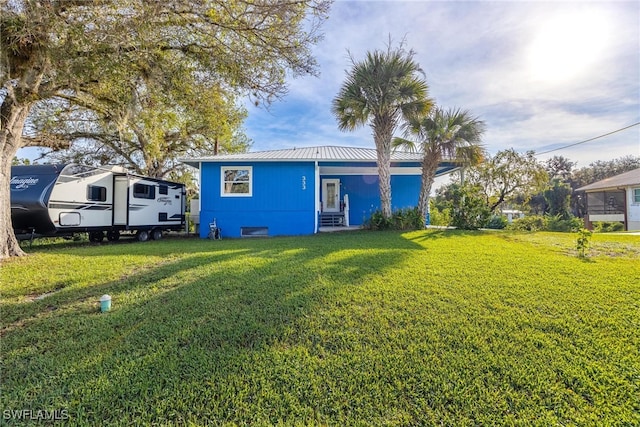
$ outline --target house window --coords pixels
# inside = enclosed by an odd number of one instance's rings
[[[106,187],[89,185],[87,187],[87,200],[92,201],[98,201],[102,202],[106,201],[107,190]]]
[[[133,189],[133,198],[154,199],[155,197],[155,187],[150,185],[135,183]]]
[[[252,197],[252,166],[242,166],[240,167],[221,167],[221,196],[226,197]]]
[[[633,191],[633,195],[634,203],[640,203],[640,188],[635,188]]]

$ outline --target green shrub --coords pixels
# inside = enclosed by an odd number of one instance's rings
[[[446,226],[450,225],[451,221],[451,213],[448,208],[444,208],[441,210],[435,207],[433,203],[430,203],[430,220],[429,224],[436,226]]]
[[[556,215],[554,216],[548,216],[547,226],[546,230],[550,231],[567,232],[576,232],[584,228],[584,221],[580,218],[571,216],[571,217],[567,219],[563,219],[562,215]]]
[[[487,225],[487,228],[492,229],[504,229],[507,225],[508,224],[507,219],[500,215],[494,215],[489,221]]]
[[[447,201],[448,208],[451,210],[451,225],[459,229],[475,230],[486,226],[489,221],[491,213],[484,198],[482,190],[480,186],[466,184],[462,186],[455,184],[451,185],[451,199]]]
[[[399,210],[394,213],[394,218],[398,218],[397,222],[394,221],[394,228],[401,230],[417,230],[425,228],[425,219],[421,216],[417,207],[412,208],[408,208]]]
[[[364,224],[364,228],[375,230],[382,230],[389,229],[391,225],[391,221],[384,216],[381,210],[376,210],[371,214],[370,218],[366,220]]]
[[[573,216],[570,218],[571,230],[569,231],[575,232],[584,228],[585,228],[584,220],[582,218]]]
[[[532,215],[530,216],[526,216],[522,218],[515,219],[512,223],[507,226],[507,229],[517,231],[539,231],[546,230],[548,226],[548,217],[537,215]]]
[[[583,258],[586,257],[588,250],[590,246],[590,240],[592,235],[591,231],[583,228],[578,231],[578,235],[576,244],[576,248],[578,252],[579,257]]]
[[[608,222],[598,221],[592,223],[594,232],[609,232],[624,231],[624,224],[621,222]]]
[[[388,229],[399,230],[413,230],[424,229],[425,221],[420,215],[417,207],[414,208],[398,209],[393,212],[391,218],[386,219],[380,210],[373,212],[370,218],[365,221],[364,228],[375,230],[384,230]]]
[[[562,219],[561,215],[550,216],[532,215],[517,219],[507,226],[507,229],[517,231],[545,231],[568,232],[576,232],[585,227],[582,219],[577,217],[571,217],[568,219]]]

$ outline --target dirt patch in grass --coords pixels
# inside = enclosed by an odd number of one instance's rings
[[[590,251],[592,256],[624,257],[636,257],[640,256],[640,245],[635,245],[627,243],[611,242],[598,242],[593,244]]]
[[[39,294],[30,294],[25,296],[24,301],[25,302],[31,302],[38,301],[42,300],[59,292],[62,288],[56,290]]]

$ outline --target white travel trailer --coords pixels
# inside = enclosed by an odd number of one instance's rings
[[[56,165],[13,166],[10,189],[12,220],[16,236],[22,237],[71,235],[80,232],[88,232],[90,241],[99,242],[106,236],[111,241],[118,240],[121,232],[135,233],[137,240],[160,239],[164,230],[180,231],[185,229],[185,188],[184,184],[135,175],[118,166],[96,167],[69,164]]]

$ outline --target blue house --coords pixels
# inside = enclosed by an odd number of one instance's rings
[[[321,146],[214,156],[182,160],[187,164],[199,169],[200,191],[200,237],[207,237],[209,230],[208,224],[215,220],[224,237],[239,237],[313,234],[328,226],[361,226],[375,210],[380,209],[380,202],[375,149],[331,146]],[[394,152],[391,158],[392,209],[416,207],[421,182],[420,153]],[[437,175],[449,173],[458,168],[457,164],[444,162],[439,167]]]

